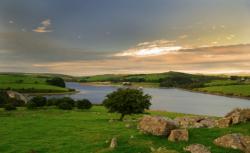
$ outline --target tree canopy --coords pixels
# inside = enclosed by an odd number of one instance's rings
[[[109,111],[110,112],[116,112],[121,114],[120,120],[123,120],[124,116],[126,115],[143,113],[145,109],[149,109],[149,108],[151,104],[150,99],[151,101],[151,96],[147,94],[144,94],[142,90],[129,88],[119,88],[118,90],[111,93],[107,95],[105,101],[104,99],[103,104]]]
[[[65,87],[65,83],[63,79],[59,77],[54,77],[52,78],[47,80],[46,82],[51,85],[62,87]]]

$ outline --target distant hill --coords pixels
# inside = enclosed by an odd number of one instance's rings
[[[198,74],[191,74],[179,72],[169,71],[170,72],[161,73],[143,74],[135,74],[121,75],[109,74],[103,75],[89,76],[83,77],[79,77],[79,81],[82,82],[107,82],[105,81],[114,82],[145,82],[158,83],[165,79],[165,78],[174,77],[181,77],[179,76],[187,77],[195,79],[201,78],[212,79],[217,79],[224,78],[221,76],[214,76]]]

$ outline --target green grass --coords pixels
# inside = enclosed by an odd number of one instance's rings
[[[183,153],[183,147],[194,143],[200,143],[210,147],[213,153],[220,153],[224,152],[231,153],[239,153],[239,150],[226,149],[213,145],[212,141],[218,137],[228,133],[239,132],[246,135],[250,135],[250,123],[242,124],[225,129],[212,128],[212,129],[203,128],[199,129],[190,129],[190,140],[187,142],[169,142],[166,137],[160,137],[142,134],[136,129],[136,123],[132,123],[129,119],[141,117],[138,115],[125,117],[128,121],[121,122],[117,121],[109,123],[109,119],[115,119],[119,117],[117,114],[109,114],[103,106],[94,106],[92,109],[85,111],[74,110],[70,111],[65,111],[51,108],[38,110],[27,110],[23,108],[19,108],[17,111],[9,112],[0,110],[0,137],[0,153],[26,153],[32,150],[36,151],[38,153],[115,153],[150,153],[150,147],[159,148],[157,147],[164,147],[178,151]],[[150,114],[157,115],[168,116],[172,118],[184,115],[179,113],[159,112],[155,111]],[[118,147],[113,150],[109,149],[109,143],[105,143],[113,137],[118,137]],[[125,128],[126,123],[134,124],[134,128]],[[132,135],[135,138],[131,138]]]
[[[250,95],[250,85],[228,85],[226,86],[216,86],[201,88],[197,89],[198,91],[202,91],[212,93],[214,93],[226,95],[238,96],[249,97]]]
[[[69,89],[55,86],[50,85],[46,83],[46,81],[47,77],[36,76],[32,75],[16,74],[1,74],[0,77],[0,89],[8,89],[15,90],[21,92],[42,92],[40,93],[47,92],[65,92],[69,91]]]
[[[214,80],[208,83],[205,83],[205,86],[219,86],[234,85],[239,84],[239,82],[234,80]]]

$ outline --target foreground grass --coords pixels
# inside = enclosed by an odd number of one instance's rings
[[[141,115],[137,115],[126,117],[127,121],[122,122],[116,121],[110,123],[109,120],[118,118],[118,114],[110,114],[101,106],[96,106],[91,109],[86,111],[73,110],[71,111],[65,111],[51,108],[31,111],[20,107],[17,111],[9,112],[0,110],[0,137],[0,153],[26,153],[33,150],[39,153],[112,153],[150,153],[150,147],[164,147],[176,150],[183,153],[182,148],[188,144],[199,143],[210,146],[213,153],[220,153],[224,152],[231,153],[239,153],[239,150],[225,149],[214,146],[212,142],[216,137],[229,133],[238,132],[248,135],[250,135],[250,123],[242,124],[225,129],[219,129],[215,128],[211,129],[190,129],[190,142],[169,142],[166,137],[157,137],[140,133],[136,128],[136,123],[128,120],[137,118]],[[155,111],[150,113],[153,115],[158,115],[167,116],[173,118],[177,116],[183,116],[183,114],[176,113],[160,112]],[[114,136],[118,137],[118,146],[115,150],[109,149],[109,143],[105,142],[110,140]],[[135,126],[132,128],[126,128],[125,125],[129,122]]]
[[[5,90],[8,89],[15,90],[21,92],[42,92],[40,93],[47,92],[68,92],[69,90],[70,89],[54,86],[50,85],[46,83],[46,79],[47,78],[43,77],[28,75],[7,74],[4,74],[0,75],[0,91],[1,89]]]
[[[198,91],[202,91],[204,92],[220,94],[225,95],[239,96],[244,97],[250,97],[250,85],[244,84],[246,85],[234,85],[218,86],[214,86],[202,88],[197,89]]]

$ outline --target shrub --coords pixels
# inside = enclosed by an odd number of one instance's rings
[[[59,77],[53,77],[55,78],[48,79],[46,82],[51,85],[62,87],[65,87],[65,83],[63,79]]]
[[[6,93],[7,92],[1,91],[0,92],[0,107],[5,107],[3,106],[7,103],[8,97]]]
[[[92,103],[87,99],[82,99],[84,100],[78,100],[77,103],[77,108],[80,109],[90,109],[92,107]]]
[[[68,97],[64,97],[56,100],[56,105],[59,106],[60,104],[65,102],[69,104],[73,107],[74,107],[75,102],[72,98]]]
[[[50,106],[57,105],[57,103],[58,99],[56,98],[51,98],[47,100],[47,104],[45,105]]]
[[[107,97],[103,102],[104,106],[110,111],[108,112],[116,112],[121,114],[120,120],[123,120],[124,116],[126,115],[143,113],[145,109],[149,109],[150,105],[151,105],[150,100],[151,100],[151,96],[147,94],[144,94],[142,90],[127,88],[121,88],[111,93],[106,96]]]
[[[26,105],[27,108],[29,109],[33,109],[37,108],[37,106],[35,102],[33,101],[28,101]]]
[[[35,96],[37,97],[33,97],[27,104],[26,107],[29,109],[33,109],[37,107],[41,107],[45,106],[47,102],[47,98],[45,97],[39,96]]]
[[[4,108],[7,112],[8,111],[16,110],[16,108],[13,104],[9,103],[5,105]]]
[[[21,100],[12,98],[11,98],[7,101],[16,107],[24,106],[25,104],[25,102]]]
[[[63,101],[65,102],[61,102],[58,106],[59,109],[67,110],[71,110],[73,107],[70,103]]]

